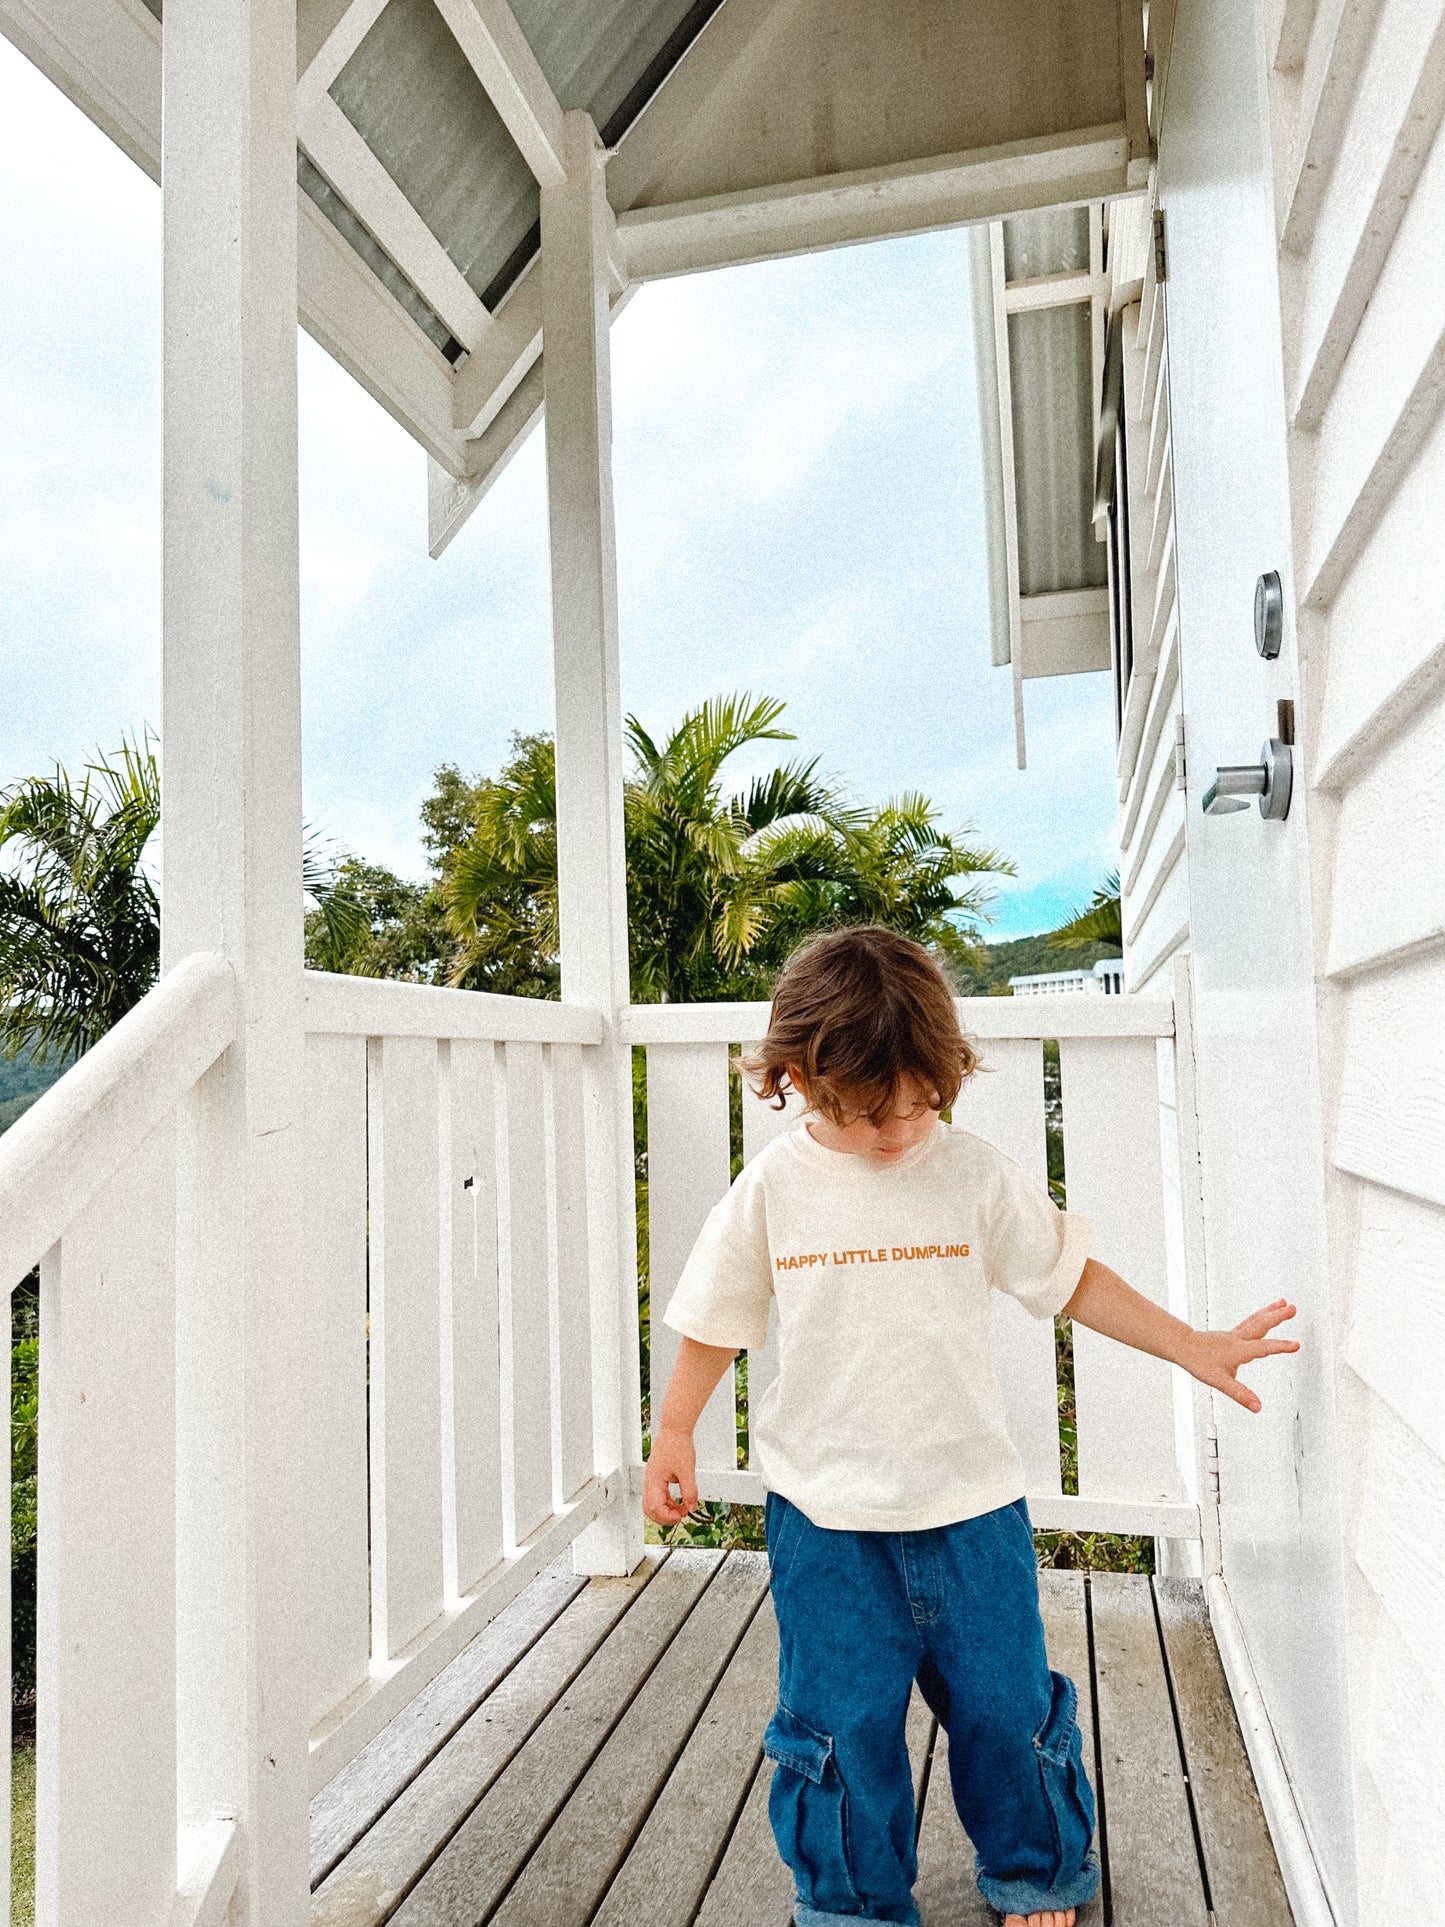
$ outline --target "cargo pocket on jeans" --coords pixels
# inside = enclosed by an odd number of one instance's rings
[[[1082,1763],[1082,1735],[1076,1720],[1077,1694],[1073,1681],[1063,1673],[1051,1672],[1052,1689],[1049,1713],[1033,1739],[1046,1800],[1053,1815],[1059,1849],[1059,1862],[1055,1877],[1066,1881],[1082,1866],[1092,1841],[1095,1819],[1094,1796]]]
[[[793,1874],[801,1902],[821,1912],[855,1913],[863,1904],[854,1884],[848,1840],[846,1793],[830,1736],[819,1733],[780,1702],[764,1734],[764,1752],[776,1765],[769,1797],[769,1816],[780,1855]]]

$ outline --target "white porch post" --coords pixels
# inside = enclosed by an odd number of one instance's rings
[[[614,222],[605,194],[604,155],[589,115],[571,111],[564,119],[565,182],[541,189],[546,435],[552,587],[562,1000],[618,1011],[629,1001],[615,537],[612,488],[608,249]],[[589,1094],[589,1165],[592,1211],[595,1446],[599,1468],[641,1465],[640,1360],[637,1313],[630,1051],[623,1045],[604,1045]],[[626,1493],[574,1542],[574,1570],[593,1573],[630,1572],[643,1556],[643,1522],[638,1499]]]
[[[306,1727],[300,1644],[300,1405],[295,1382],[300,1304],[301,822],[296,437],[296,112],[294,0],[166,0],[162,159],[164,259],[163,506],[163,969],[199,948],[223,952],[236,970],[242,1003],[242,1037],[201,1086],[188,1138],[192,1182],[183,1183],[177,1323],[178,1413],[179,1811],[185,1827],[228,1813],[240,1823],[240,1908],[226,1917],[250,1927],[302,1927],[308,1917]]]

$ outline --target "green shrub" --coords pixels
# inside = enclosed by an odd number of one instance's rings
[[[35,1685],[38,1402],[38,1356],[37,1279],[34,1272],[15,1293],[12,1314],[11,1510],[12,1516],[12,1688],[14,1695],[28,1694]]]

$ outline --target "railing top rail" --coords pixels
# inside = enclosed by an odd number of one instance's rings
[[[1169,1037],[1174,1034],[1173,1000],[1168,996],[1100,996],[1074,993],[1025,997],[969,997],[955,1000],[965,1033],[978,1039]],[[681,1043],[751,1043],[765,1035],[770,1007],[766,1002],[632,1005],[620,1016],[619,1040],[630,1045]]]
[[[235,981],[231,966],[217,954],[198,953],[185,959],[0,1137],[0,1286],[12,1290],[83,1208],[235,1038],[238,1020]]]
[[[608,1035],[603,1014],[594,1008],[545,999],[518,997],[306,970],[303,975],[303,1024],[307,1032],[372,1036],[409,1036],[486,1041],[600,1044]]]

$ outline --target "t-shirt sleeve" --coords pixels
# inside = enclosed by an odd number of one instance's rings
[[[772,1291],[763,1186],[746,1168],[707,1218],[664,1311],[663,1322],[680,1333],[705,1344],[735,1348],[760,1347],[766,1340]]]
[[[1017,1299],[1035,1318],[1050,1318],[1062,1309],[1074,1292],[1089,1254],[1092,1226],[1090,1219],[1058,1209],[1044,1185],[1014,1162],[1000,1155],[989,1216],[986,1270],[991,1286]]]

